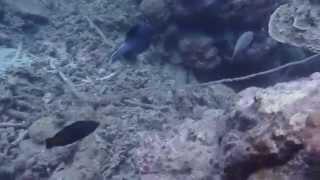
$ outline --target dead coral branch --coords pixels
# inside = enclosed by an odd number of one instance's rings
[[[320,54],[316,54],[309,57],[303,59],[299,61],[296,61],[285,64],[272,69],[260,72],[253,74],[248,75],[235,78],[223,79],[215,81],[208,82],[195,85],[189,85],[189,87],[202,87],[207,86],[224,83],[228,83],[241,81],[251,79],[260,76],[273,73],[289,67],[306,63],[311,61],[320,59]]]

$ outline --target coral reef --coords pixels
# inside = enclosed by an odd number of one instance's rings
[[[240,1],[232,0],[228,1],[214,0],[202,0],[198,1],[190,0],[180,0],[174,1],[166,0],[162,0],[155,2],[151,0],[145,0],[140,4],[140,8],[147,18],[151,20],[155,26],[160,26],[159,31],[161,34],[159,40],[155,47],[162,50],[163,59],[176,64],[182,64],[187,68],[195,72],[195,76],[200,82],[216,80],[216,79],[240,76],[254,73],[268,69],[287,62],[285,55],[290,55],[290,50],[295,52],[295,49],[280,44],[270,38],[267,31],[268,17],[279,5],[286,1],[245,1],[247,0]],[[237,40],[241,34],[248,31],[254,32],[254,37],[252,43],[244,51],[243,56],[237,61],[230,63],[230,59],[234,50]],[[257,81],[255,85],[262,86],[269,84],[274,84],[277,78],[265,76],[261,82]],[[283,50],[276,51],[277,47]],[[240,89],[242,85],[237,85]],[[153,2],[153,6],[149,5]],[[251,81],[249,84],[255,83]]]
[[[0,50],[2,58],[6,59],[0,69],[0,179],[29,180],[33,179],[50,180],[72,179],[95,180],[143,179],[166,180],[184,179],[189,180],[209,179],[220,180],[238,180],[285,179],[302,180],[319,179],[320,156],[319,139],[319,95],[320,76],[318,72],[308,77],[264,88],[250,87],[238,93],[223,84],[198,84],[191,70],[210,74],[209,80],[220,78],[219,73],[236,76],[269,68],[282,63],[279,59],[287,55],[305,57],[304,51],[285,47],[268,37],[265,25],[269,15],[282,1],[250,0],[157,0],[134,1],[130,0],[72,0],[68,1],[58,0],[33,0],[28,4],[21,0],[12,2],[0,1]],[[123,40],[127,31],[140,20],[145,18],[158,30],[150,49],[140,54],[135,64],[122,60],[111,65],[107,59]],[[68,124],[80,120],[95,120],[101,124],[93,134],[72,145],[45,150],[44,140]],[[226,62],[231,55],[238,37],[245,31],[254,31],[254,38],[243,54],[240,65]],[[294,26],[304,29],[305,11],[316,13],[316,2],[296,0],[279,8],[270,22],[280,22],[275,18],[282,8],[293,8],[301,1],[301,11]],[[304,37],[299,29],[290,33]],[[315,27],[305,26],[311,29],[302,32],[315,32]],[[306,47],[309,39],[305,38],[301,44]],[[273,74],[273,80],[278,82],[279,78]],[[240,81],[247,87],[254,85]],[[29,7],[35,3],[35,10]],[[47,24],[38,20],[45,19]]]
[[[215,110],[211,109],[204,112],[201,120],[197,121],[190,119],[186,119],[186,121],[172,130],[163,134],[148,132],[141,134],[145,139],[141,146],[136,149],[134,157],[138,167],[138,171],[142,174],[142,179],[166,179],[170,180],[179,179],[184,179],[191,180],[212,178],[219,175],[219,171],[215,168],[220,164],[219,155],[220,151],[218,145],[219,139],[222,137],[226,130],[226,119],[227,117],[222,110]],[[212,131],[212,129],[216,129],[216,131]]]
[[[170,17],[171,16],[170,11],[170,10],[166,1],[158,0],[143,0],[140,5],[139,7],[147,19],[148,17],[148,19],[153,26],[160,28],[167,25]]]
[[[274,177],[277,174],[284,179],[294,179],[296,175],[302,179],[309,179],[304,174],[308,174],[309,168],[317,167],[311,164],[307,165],[308,159],[316,159],[318,155],[318,146],[315,139],[318,135],[318,131],[314,129],[318,123],[319,94],[317,88],[319,84],[319,73],[315,73],[309,78],[302,79],[298,81],[286,83],[281,83],[265,89],[255,88],[248,88],[240,93],[240,98],[236,106],[235,119],[229,123],[233,130],[226,135],[223,140],[224,154],[224,159],[225,179],[247,179],[250,173],[257,171],[251,178],[256,180],[262,172],[257,170],[267,168],[272,168],[266,178]]]
[[[180,56],[183,60],[183,64],[187,66],[195,69],[206,70],[211,70],[216,68],[221,64],[222,58],[219,56],[217,48],[213,46],[213,40],[209,37],[203,36],[205,35],[198,35],[186,36],[180,39],[178,43],[178,52]]]
[[[274,12],[270,18],[269,27],[269,34],[275,39],[281,42],[300,47],[303,47],[315,52],[320,52],[319,39],[320,41],[319,26],[319,15],[320,7],[319,2],[308,0],[293,0],[288,3],[281,6]]]

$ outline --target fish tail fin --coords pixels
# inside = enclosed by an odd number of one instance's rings
[[[45,145],[47,149],[49,149],[53,147],[53,143],[51,138],[49,138],[45,140]]]
[[[119,54],[119,49],[115,50],[112,54],[110,58],[110,63],[114,63],[119,56],[120,52]]]
[[[233,62],[234,56],[225,56],[224,59],[226,59],[226,62],[231,63]]]
[[[112,54],[110,58],[110,63],[114,63],[121,55],[123,55],[124,52],[126,47],[125,48],[125,44],[121,44],[123,45],[119,45],[121,46],[117,48]]]
[[[231,60],[234,60],[237,54],[238,53],[234,52],[233,53],[231,57]]]
[[[238,55],[235,51],[230,58],[229,56],[229,62],[232,63],[237,59],[237,55]]]

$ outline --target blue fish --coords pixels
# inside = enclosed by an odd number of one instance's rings
[[[127,33],[126,36],[125,40],[116,51],[112,54],[111,59],[112,63],[116,61],[121,56],[126,58],[127,59],[136,59],[136,56],[148,49],[151,43],[154,32],[154,28],[149,24],[144,22],[143,23],[139,23],[131,28]]]
[[[252,31],[248,31],[243,33],[242,33],[240,37],[238,39],[235,45],[231,59],[232,61],[237,58],[237,56],[241,54],[248,49],[252,42],[254,38],[254,33]]]

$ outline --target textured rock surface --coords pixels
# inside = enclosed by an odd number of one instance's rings
[[[197,23],[210,22],[214,24],[218,21],[221,20],[225,21],[224,24],[228,24],[229,26],[236,25],[234,23],[250,25],[258,23],[260,24],[266,20],[266,15],[268,15],[283,1],[269,0],[254,0],[256,1],[240,0],[242,1],[234,0],[225,1],[219,0],[178,0],[174,1],[168,0],[161,0],[157,1],[151,0],[143,0],[141,4],[141,9],[146,15],[150,15],[150,19],[159,19],[158,23],[162,23],[170,17],[176,20],[183,21],[187,23]],[[251,16],[254,12],[255,16]],[[150,6],[151,3],[154,6]]]
[[[101,152],[99,152],[99,147],[94,139],[94,137],[89,137],[91,138],[86,139],[81,146],[73,156],[73,159],[74,163],[58,167],[56,171],[50,178],[50,180],[59,180],[59,179],[67,177],[71,179],[86,180],[101,180],[102,178],[102,174],[98,171],[100,171]]]
[[[34,179],[37,179],[41,177],[48,179],[51,173],[58,167],[71,161],[75,150],[75,146],[71,146],[66,148],[62,148],[51,150],[45,150],[43,146],[36,144],[30,140],[25,140],[20,143],[19,148],[19,155],[15,160],[13,164],[15,169],[15,176],[17,179],[22,178],[26,176],[33,176]]]
[[[266,174],[267,179],[275,176],[279,173],[279,178],[286,179],[293,179],[297,177],[302,177],[299,179],[308,179],[304,174],[308,173],[308,168],[316,168],[307,159],[317,159],[319,152],[318,139],[319,131],[315,128],[319,126],[319,119],[318,115],[320,105],[319,101],[320,95],[318,89],[320,82],[320,73],[315,73],[311,77],[288,83],[281,83],[269,88],[264,89],[256,88],[248,88],[240,93],[240,99],[237,104],[234,121],[231,125],[233,130],[225,136],[223,140],[225,179],[236,179],[243,180],[247,179],[248,175],[262,168],[271,168],[273,171],[264,172],[259,170],[256,175],[252,175],[251,179],[259,179],[260,175]],[[289,172],[285,171],[289,169]]]
[[[307,0],[292,0],[290,3],[280,6],[272,15],[270,19],[269,26],[269,34],[275,39],[283,43],[285,43],[300,47],[303,47],[315,52],[320,52],[320,46],[319,42],[320,38],[320,33],[319,29],[320,23],[320,19],[319,14],[320,10],[320,6],[319,2],[315,1]]]
[[[52,136],[57,132],[56,119],[51,117],[43,117],[45,118],[41,118],[36,121],[29,127],[28,132],[28,133],[30,137],[35,143],[42,144],[44,143],[46,138],[48,138]]]
[[[227,117],[222,110],[208,110],[204,112],[201,120],[195,121],[191,119],[187,119],[184,123],[178,126],[171,131],[164,134],[160,133],[155,133],[149,132],[141,134],[145,140],[140,147],[135,150],[135,161],[139,167],[139,171],[142,175],[142,179],[164,179],[168,180],[181,179],[192,180],[212,178],[219,175],[219,171],[216,167],[220,164],[219,140],[224,134],[226,130],[226,121]]]
[[[0,77],[2,77],[4,76],[6,71],[7,71],[11,68],[15,68],[20,67],[27,66],[31,64],[33,60],[31,59],[33,58],[28,57],[24,54],[21,53],[21,49],[19,50],[12,48],[0,48],[0,60],[1,58],[0,67]],[[8,39],[8,37],[0,32],[0,44],[1,42],[2,41],[7,41]]]
[[[139,7],[144,14],[150,21],[154,26],[159,26],[159,27],[167,24],[171,14],[170,15],[170,10],[166,1],[158,0],[143,0],[140,5],[140,7]]]
[[[49,10],[42,1],[38,0],[31,0],[27,2],[22,0],[11,1],[9,0],[4,0],[4,3],[8,5],[12,8],[18,12],[23,14],[37,16],[45,18],[48,18],[49,14]]]
[[[209,37],[204,36],[206,35],[196,35],[192,36],[186,36],[181,39],[180,40],[178,46],[180,57],[185,65],[192,68],[202,70],[211,70],[219,66],[222,60],[218,53],[218,49],[217,48],[213,46],[213,40]]]

